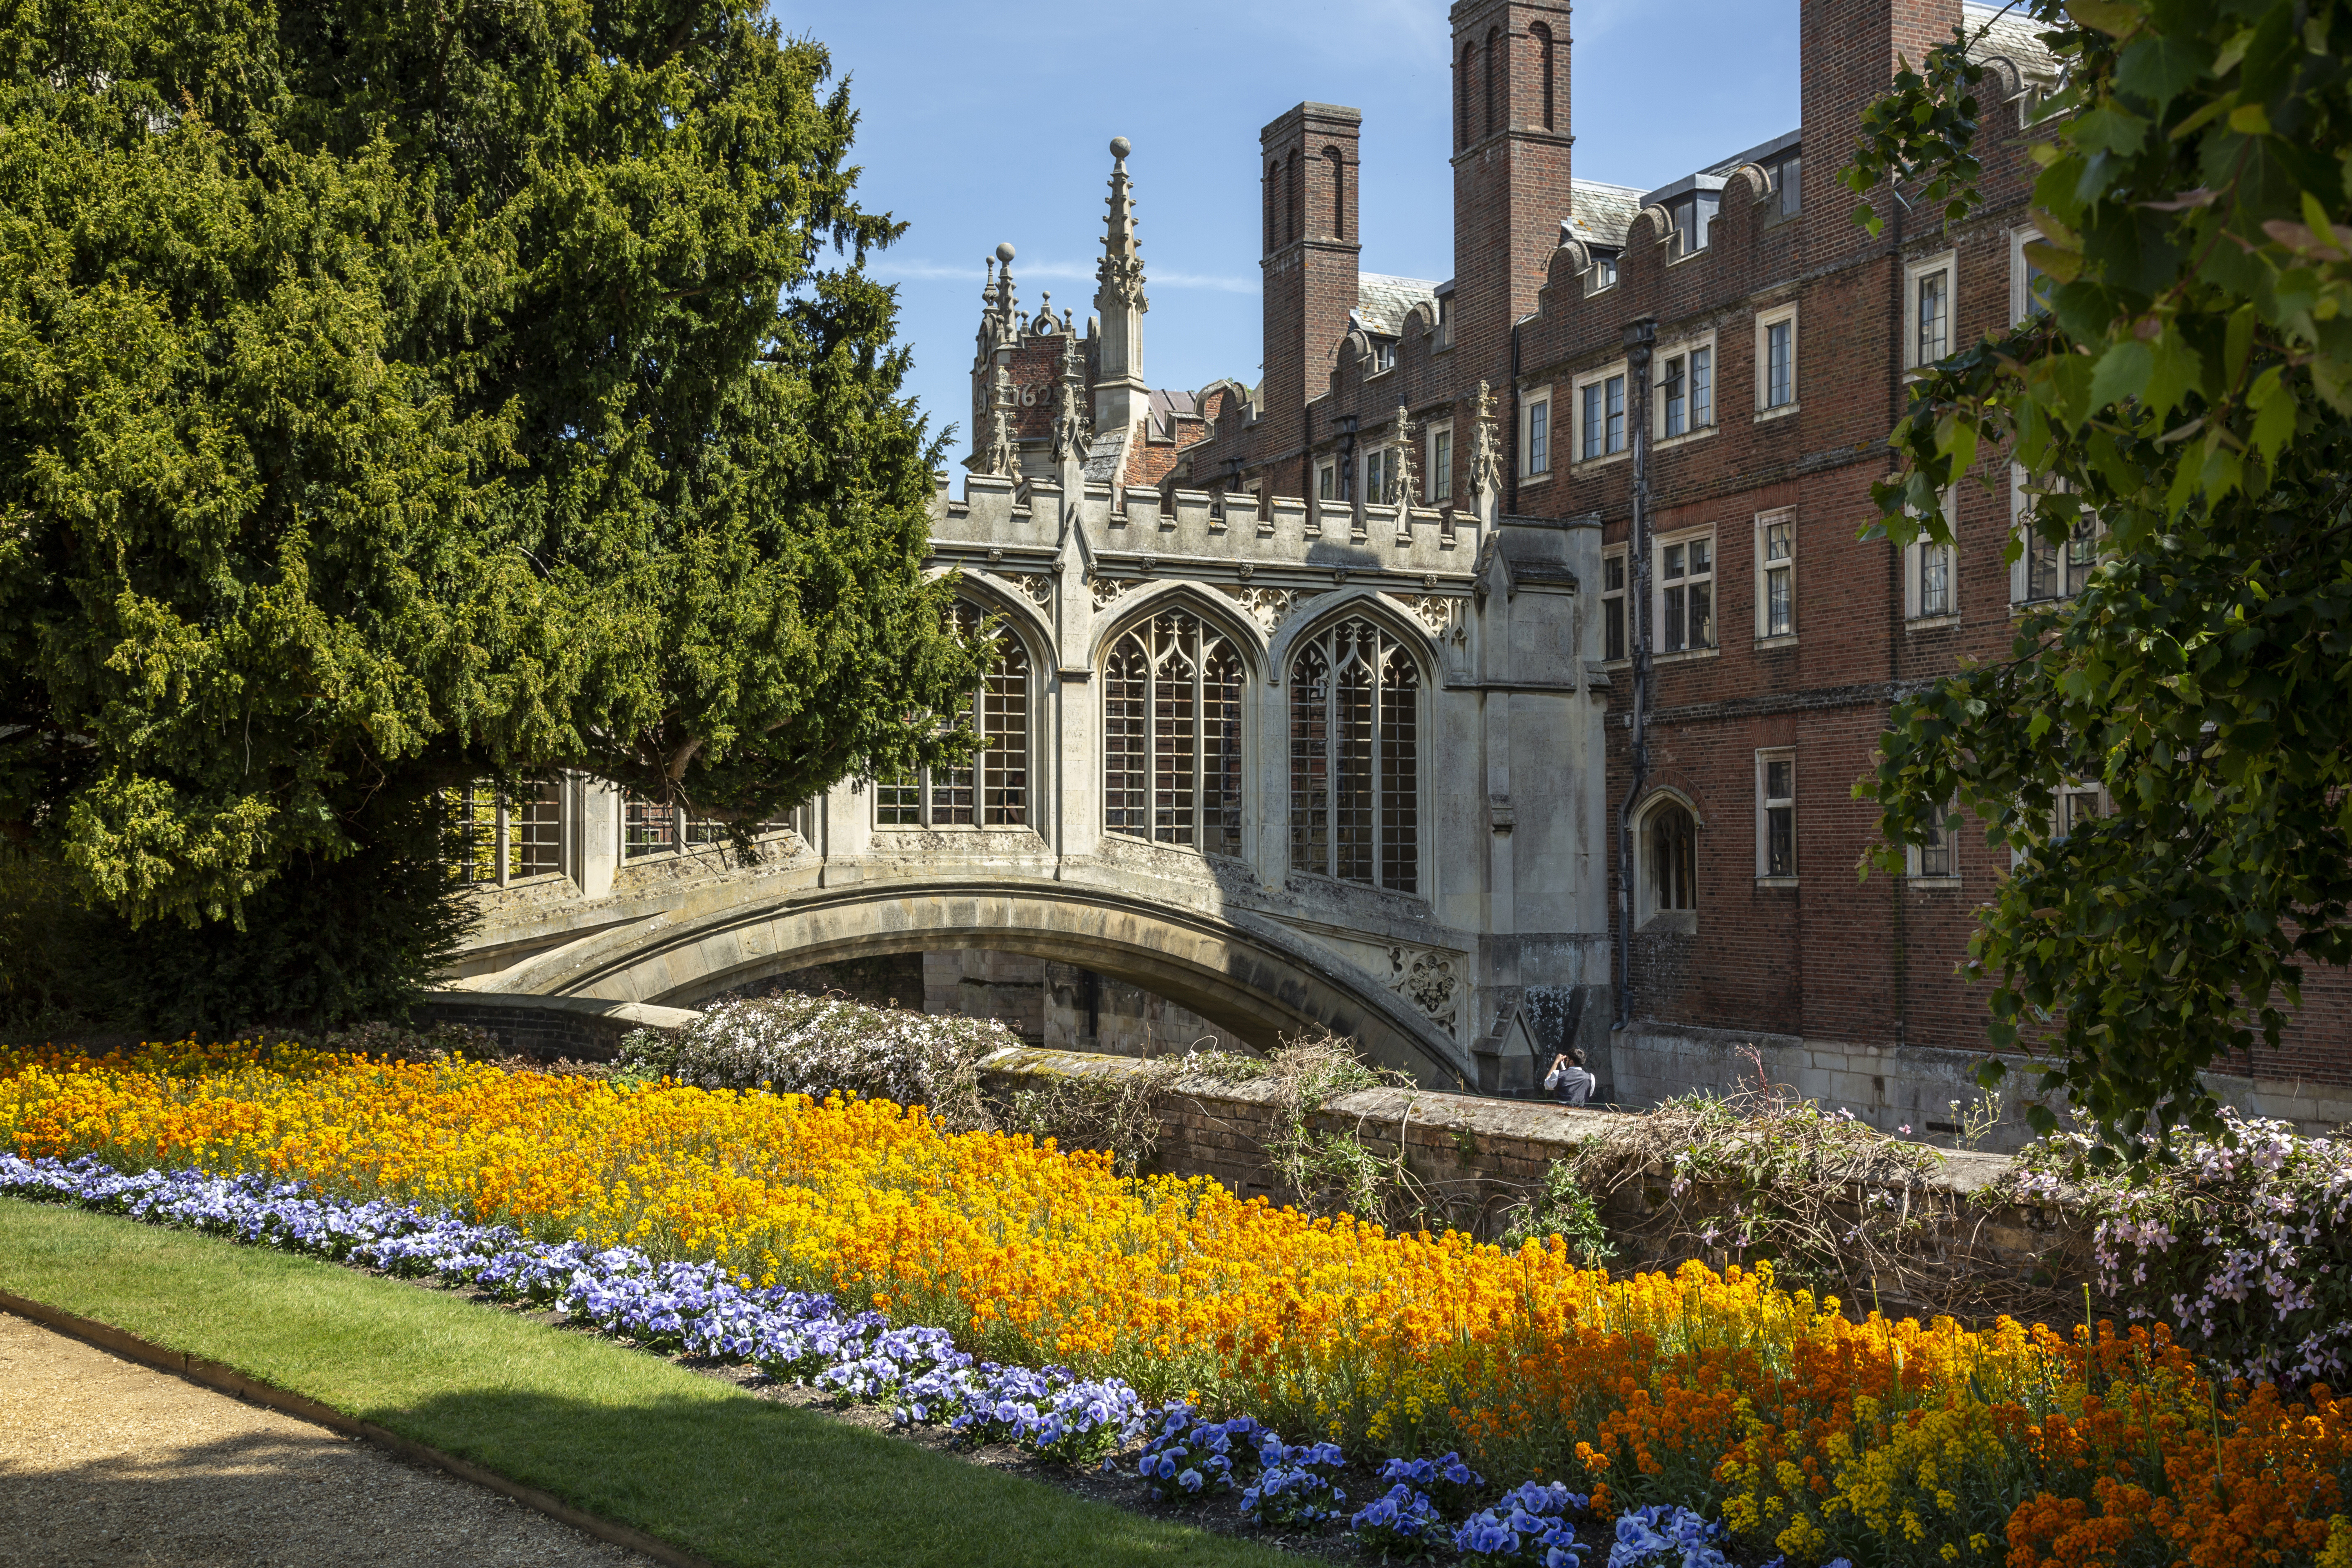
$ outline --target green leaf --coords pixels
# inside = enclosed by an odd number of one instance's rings
[[[2127,158],[2137,154],[2144,146],[2150,121],[2110,102],[2084,111],[2070,125],[2068,134],[2074,144],[2089,152],[2103,152]]]
[[[2144,405],[2154,417],[2161,421],[2197,386],[2203,374],[2201,359],[2185,339],[2176,322],[2168,322],[2152,343],[2152,361],[2142,400]]]
[[[2274,462],[2294,432],[2296,418],[2295,399],[2284,381],[2283,366],[2271,366],[2259,376],[2248,393],[2248,405],[2258,412],[2250,439],[2267,462]]]
[[[2223,368],[2229,385],[2235,386],[2244,376],[2257,325],[2255,307],[2250,302],[2240,306],[2229,315],[2226,330]]]
[[[2119,57],[2116,75],[2117,88],[2150,101],[2160,110],[2205,74],[2206,57],[2194,39],[2159,34],[2140,37],[2126,47]]]
[[[2258,37],[2257,28],[2247,27],[2232,35],[2222,46],[2215,57],[2211,69],[2216,78],[2227,76],[2236,69]]]
[[[2087,397],[2093,408],[2105,408],[2126,399],[2138,396],[2146,387],[2155,369],[2155,357],[2149,344],[2136,338],[2126,338],[2112,343],[2097,360]]]
[[[2082,275],[2083,258],[2078,249],[2062,247],[2047,240],[2035,240],[2023,247],[2024,257],[2035,268],[2062,283],[2073,281]]]
[[[2141,25],[2142,19],[2137,8],[2123,0],[2066,0],[2065,10],[2077,23],[2118,38],[2128,35]]]

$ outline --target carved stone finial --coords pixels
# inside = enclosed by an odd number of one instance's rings
[[[988,329],[992,351],[1008,351],[1018,347],[1023,327],[1023,317],[1013,285],[1011,267],[1008,262],[1000,276],[998,308],[989,319]]]
[[[1021,474],[1018,447],[1013,429],[1013,393],[1008,368],[999,363],[994,372],[988,443],[982,455],[980,471],[1019,480]]]
[[[1058,465],[1069,457],[1084,458],[1091,442],[1088,393],[1085,382],[1083,355],[1076,336],[1066,332],[1056,415],[1052,431],[1052,458]]]
[[[1092,425],[1105,431],[1128,431],[1149,412],[1150,386],[1144,376],[1142,316],[1149,308],[1144,292],[1144,268],[1137,237],[1133,195],[1126,162],[1130,146],[1122,136],[1112,142],[1114,163],[1108,181],[1108,211],[1095,299],[1099,332],[1092,332]]]
[[[1482,500],[1497,492],[1501,484],[1500,461],[1493,396],[1489,384],[1484,380],[1479,383],[1475,417],[1475,431],[1471,476],[1471,491],[1475,500]]]
[[[1395,421],[1398,442],[1394,480],[1395,493],[1391,499],[1402,507],[1411,507],[1418,493],[1418,463],[1408,409],[1401,403],[1396,409]]]
[[[1108,314],[1130,304],[1139,310],[1149,310],[1143,289],[1143,265],[1140,258],[1131,185],[1124,161],[1129,148],[1124,137],[1113,142],[1115,163],[1109,181],[1104,256],[1098,266],[1097,306]]]

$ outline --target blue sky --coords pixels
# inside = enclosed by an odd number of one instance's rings
[[[968,422],[968,374],[985,255],[1010,239],[1023,308],[1034,311],[1042,288],[1083,321],[1090,309],[1112,135],[1129,136],[1150,310],[1145,322],[1146,372],[1154,385],[1195,388],[1220,375],[1259,379],[1256,142],[1259,127],[1304,99],[1351,105],[1363,110],[1363,269],[1439,280],[1452,274],[1451,176],[1447,163],[1447,7],[1438,0],[1191,0],[1181,5],[1064,0],[914,0],[856,5],[771,0],[782,26],[825,43],[862,115],[857,148],[863,203],[908,223],[904,239],[874,260],[876,275],[900,284],[901,331],[915,352],[912,384],[938,429]],[[1797,0],[1580,0],[1573,15],[1571,102],[1578,175],[1651,188],[1798,125]]]

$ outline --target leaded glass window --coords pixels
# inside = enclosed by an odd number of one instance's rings
[[[1696,824],[1691,813],[1680,805],[1667,800],[1652,811],[1647,820],[1648,853],[1647,907],[1650,914],[1696,910]]]
[[[1239,649],[1220,629],[1189,612],[1171,609],[1132,626],[1111,641],[1104,667],[1104,826],[1106,832],[1227,855],[1241,854],[1241,697],[1245,671]]]
[[[976,690],[957,713],[957,721],[981,736],[982,748],[971,765],[919,770],[880,781],[876,784],[876,823],[881,827],[1021,826],[1028,821],[1029,693],[1030,669],[1026,648],[1017,636],[1003,630],[997,637],[995,657]],[[983,622],[983,610],[969,601],[959,601],[953,613],[960,636],[976,636]]]
[[[516,793],[505,794],[486,784],[442,792],[441,805],[446,837],[446,860],[456,879],[467,883],[504,885],[514,878],[557,873],[562,869],[561,787],[552,781],[525,784]]]
[[[1290,669],[1291,839],[1294,868],[1408,894],[1418,892],[1418,667],[1406,648],[1374,622],[1349,618],[1316,635],[1296,652]]]

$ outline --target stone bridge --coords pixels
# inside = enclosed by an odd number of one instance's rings
[[[930,570],[959,574],[961,616],[996,628],[998,658],[963,718],[986,742],[973,767],[894,779],[845,781],[763,836],[756,863],[738,863],[703,824],[575,778],[480,821],[482,924],[450,981],[478,990],[687,1005],[780,973],[880,954],[978,949],[1061,961],[1165,997],[1254,1046],[1322,1023],[1428,1086],[1525,1087],[1541,1054],[1572,1042],[1599,1047],[1610,1012],[1607,899],[1612,848],[1604,785],[1601,523],[1501,517],[1495,406],[1484,390],[1454,461],[1452,424],[1347,433],[1347,454],[1311,499],[1182,489],[1167,477],[1182,423],[1141,378],[1141,271],[1123,161],[1115,163],[1096,321],[1017,309],[1008,245],[990,279],[973,370],[976,447],[960,499],[942,475],[932,507]]]
[[[794,837],[769,844],[771,858],[757,868],[729,866],[718,853],[689,851],[659,885],[579,906],[549,901],[499,910],[467,960],[464,984],[491,990],[689,1005],[782,973],[886,953],[979,949],[1061,960],[1165,996],[1255,1046],[1316,1023],[1356,1037],[1370,1057],[1432,1084],[1453,1084],[1478,1070],[1457,1031],[1470,996],[1467,948],[1431,947],[1432,931],[1392,921],[1371,925],[1331,900],[1323,924],[1353,923],[1339,946],[1297,930],[1302,900],[1227,894],[1213,879],[1178,881],[1142,856],[1108,853],[1085,864],[1058,862],[1034,844],[976,864],[961,857],[866,856],[828,860]]]
[[[999,626],[1001,658],[968,717],[989,742],[977,767],[935,777],[847,781],[765,833],[752,865],[681,816],[574,778],[497,817],[495,874],[481,879],[482,925],[448,979],[457,987],[684,1005],[812,965],[886,953],[986,949],[1063,961],[1164,996],[1255,1046],[1315,1023],[1357,1038],[1368,1055],[1429,1085],[1523,1086],[1539,1052],[1606,1027],[1608,831],[1599,787],[1602,682],[1575,652],[1585,632],[1580,578],[1597,558],[1597,529],[1412,516],[1412,509],[1362,507],[1318,518],[1303,503],[1227,495],[1112,489],[1072,472],[1068,488],[972,478],[964,499],[937,504],[934,570],[960,570],[967,612]]]

